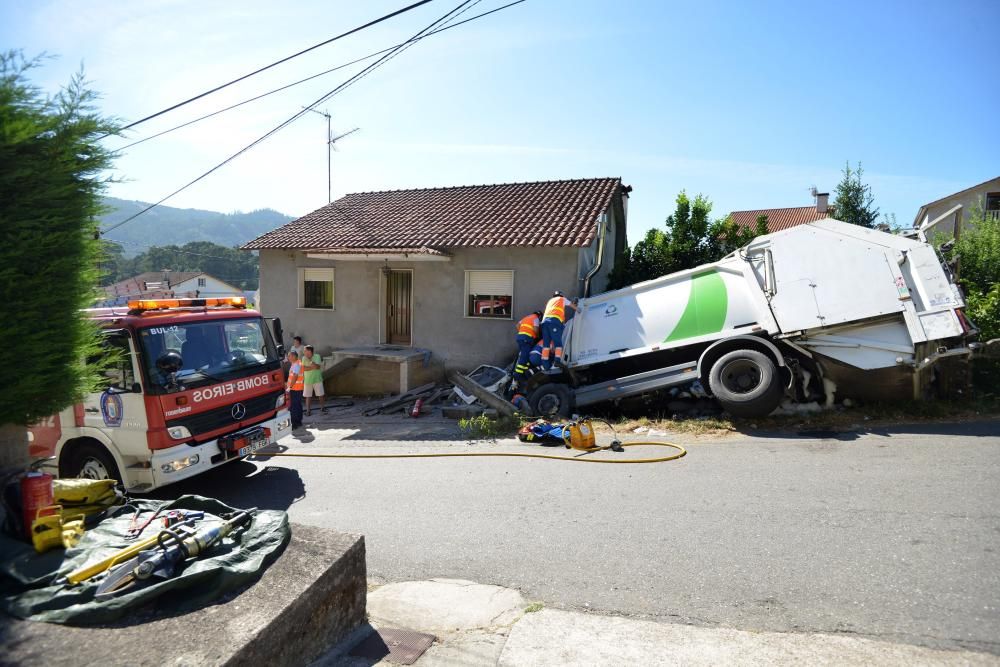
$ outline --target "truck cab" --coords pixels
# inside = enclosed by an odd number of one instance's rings
[[[33,458],[55,457],[52,465],[60,477],[117,478],[128,492],[145,492],[195,475],[245,456],[286,436],[292,429],[285,401],[284,378],[281,366],[283,351],[260,314],[247,309],[243,297],[217,299],[164,299],[130,301],[127,308],[88,309],[87,315],[99,325],[102,342],[112,361],[102,374],[102,386],[74,405],[32,427],[30,452]]]

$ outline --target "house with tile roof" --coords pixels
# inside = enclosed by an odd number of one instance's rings
[[[130,300],[164,298],[207,298],[244,295],[243,290],[202,271],[174,271],[166,269],[161,271],[147,272],[131,277],[102,288],[105,296],[96,306],[105,307],[124,305]]]
[[[760,215],[766,215],[768,219],[768,231],[771,233],[787,229],[818,220],[833,217],[833,208],[829,203],[829,193],[814,192],[814,206],[735,211],[730,214],[731,220],[740,227],[752,230],[756,230],[756,221]]]
[[[298,335],[322,351],[368,348],[390,352],[414,350],[445,368],[470,369],[482,363],[507,364],[514,353],[515,321],[543,306],[556,288],[571,297],[604,292],[612,268],[626,247],[626,218],[629,187],[618,178],[587,179],[352,193],[247,243],[243,248],[260,252],[260,307],[265,315],[280,317],[286,337]]]

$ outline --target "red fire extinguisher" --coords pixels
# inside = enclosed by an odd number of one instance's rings
[[[31,526],[37,514],[38,509],[52,505],[54,500],[53,491],[53,476],[48,473],[32,471],[25,474],[20,481],[24,526],[24,534],[27,539],[31,540]]]
[[[423,404],[423,399],[417,399],[411,411],[411,417],[417,418],[420,415]]]

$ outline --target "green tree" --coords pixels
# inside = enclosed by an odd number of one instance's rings
[[[737,225],[729,216],[714,221],[710,219],[712,202],[701,194],[692,201],[683,190],[677,197],[675,211],[666,220],[666,229],[650,229],[643,239],[627,250],[610,274],[609,289],[615,289],[700,265],[717,261],[726,255],[745,245],[758,235],[767,233],[767,216],[759,216],[754,230]]]
[[[99,198],[112,157],[98,139],[115,131],[115,124],[94,109],[95,94],[87,89],[82,73],[75,75],[66,87],[51,97],[29,81],[29,72],[42,61],[25,59],[19,51],[0,52],[0,271],[0,317],[4,323],[4,362],[0,366],[0,424],[26,425],[58,411],[75,401],[96,382],[96,369],[82,361],[98,349],[96,329],[78,310],[93,302],[100,245],[96,238]]]
[[[951,245],[946,244],[941,248],[957,270],[959,282],[965,291],[968,315],[981,331],[981,339],[986,340],[1000,337],[1000,220],[986,214],[981,205],[974,208],[963,225],[958,239]]]
[[[873,229],[879,217],[879,209],[874,206],[874,198],[870,186],[862,182],[863,170],[860,161],[856,169],[852,169],[849,162],[845,164],[842,180],[837,186],[835,199],[833,205],[835,218],[841,221]]]
[[[168,269],[175,271],[202,271],[242,289],[249,290],[256,289],[258,285],[258,258],[255,254],[205,241],[188,242],[182,246],[172,245],[151,247],[139,255],[118,265],[120,270],[125,269],[127,273],[120,273],[113,279],[106,279],[106,284],[127,278],[140,273]]]

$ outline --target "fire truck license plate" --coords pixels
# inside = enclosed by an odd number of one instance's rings
[[[268,443],[268,435],[262,431],[255,434],[249,439],[249,444],[243,447],[238,450],[238,456],[245,456],[267,445]]]

